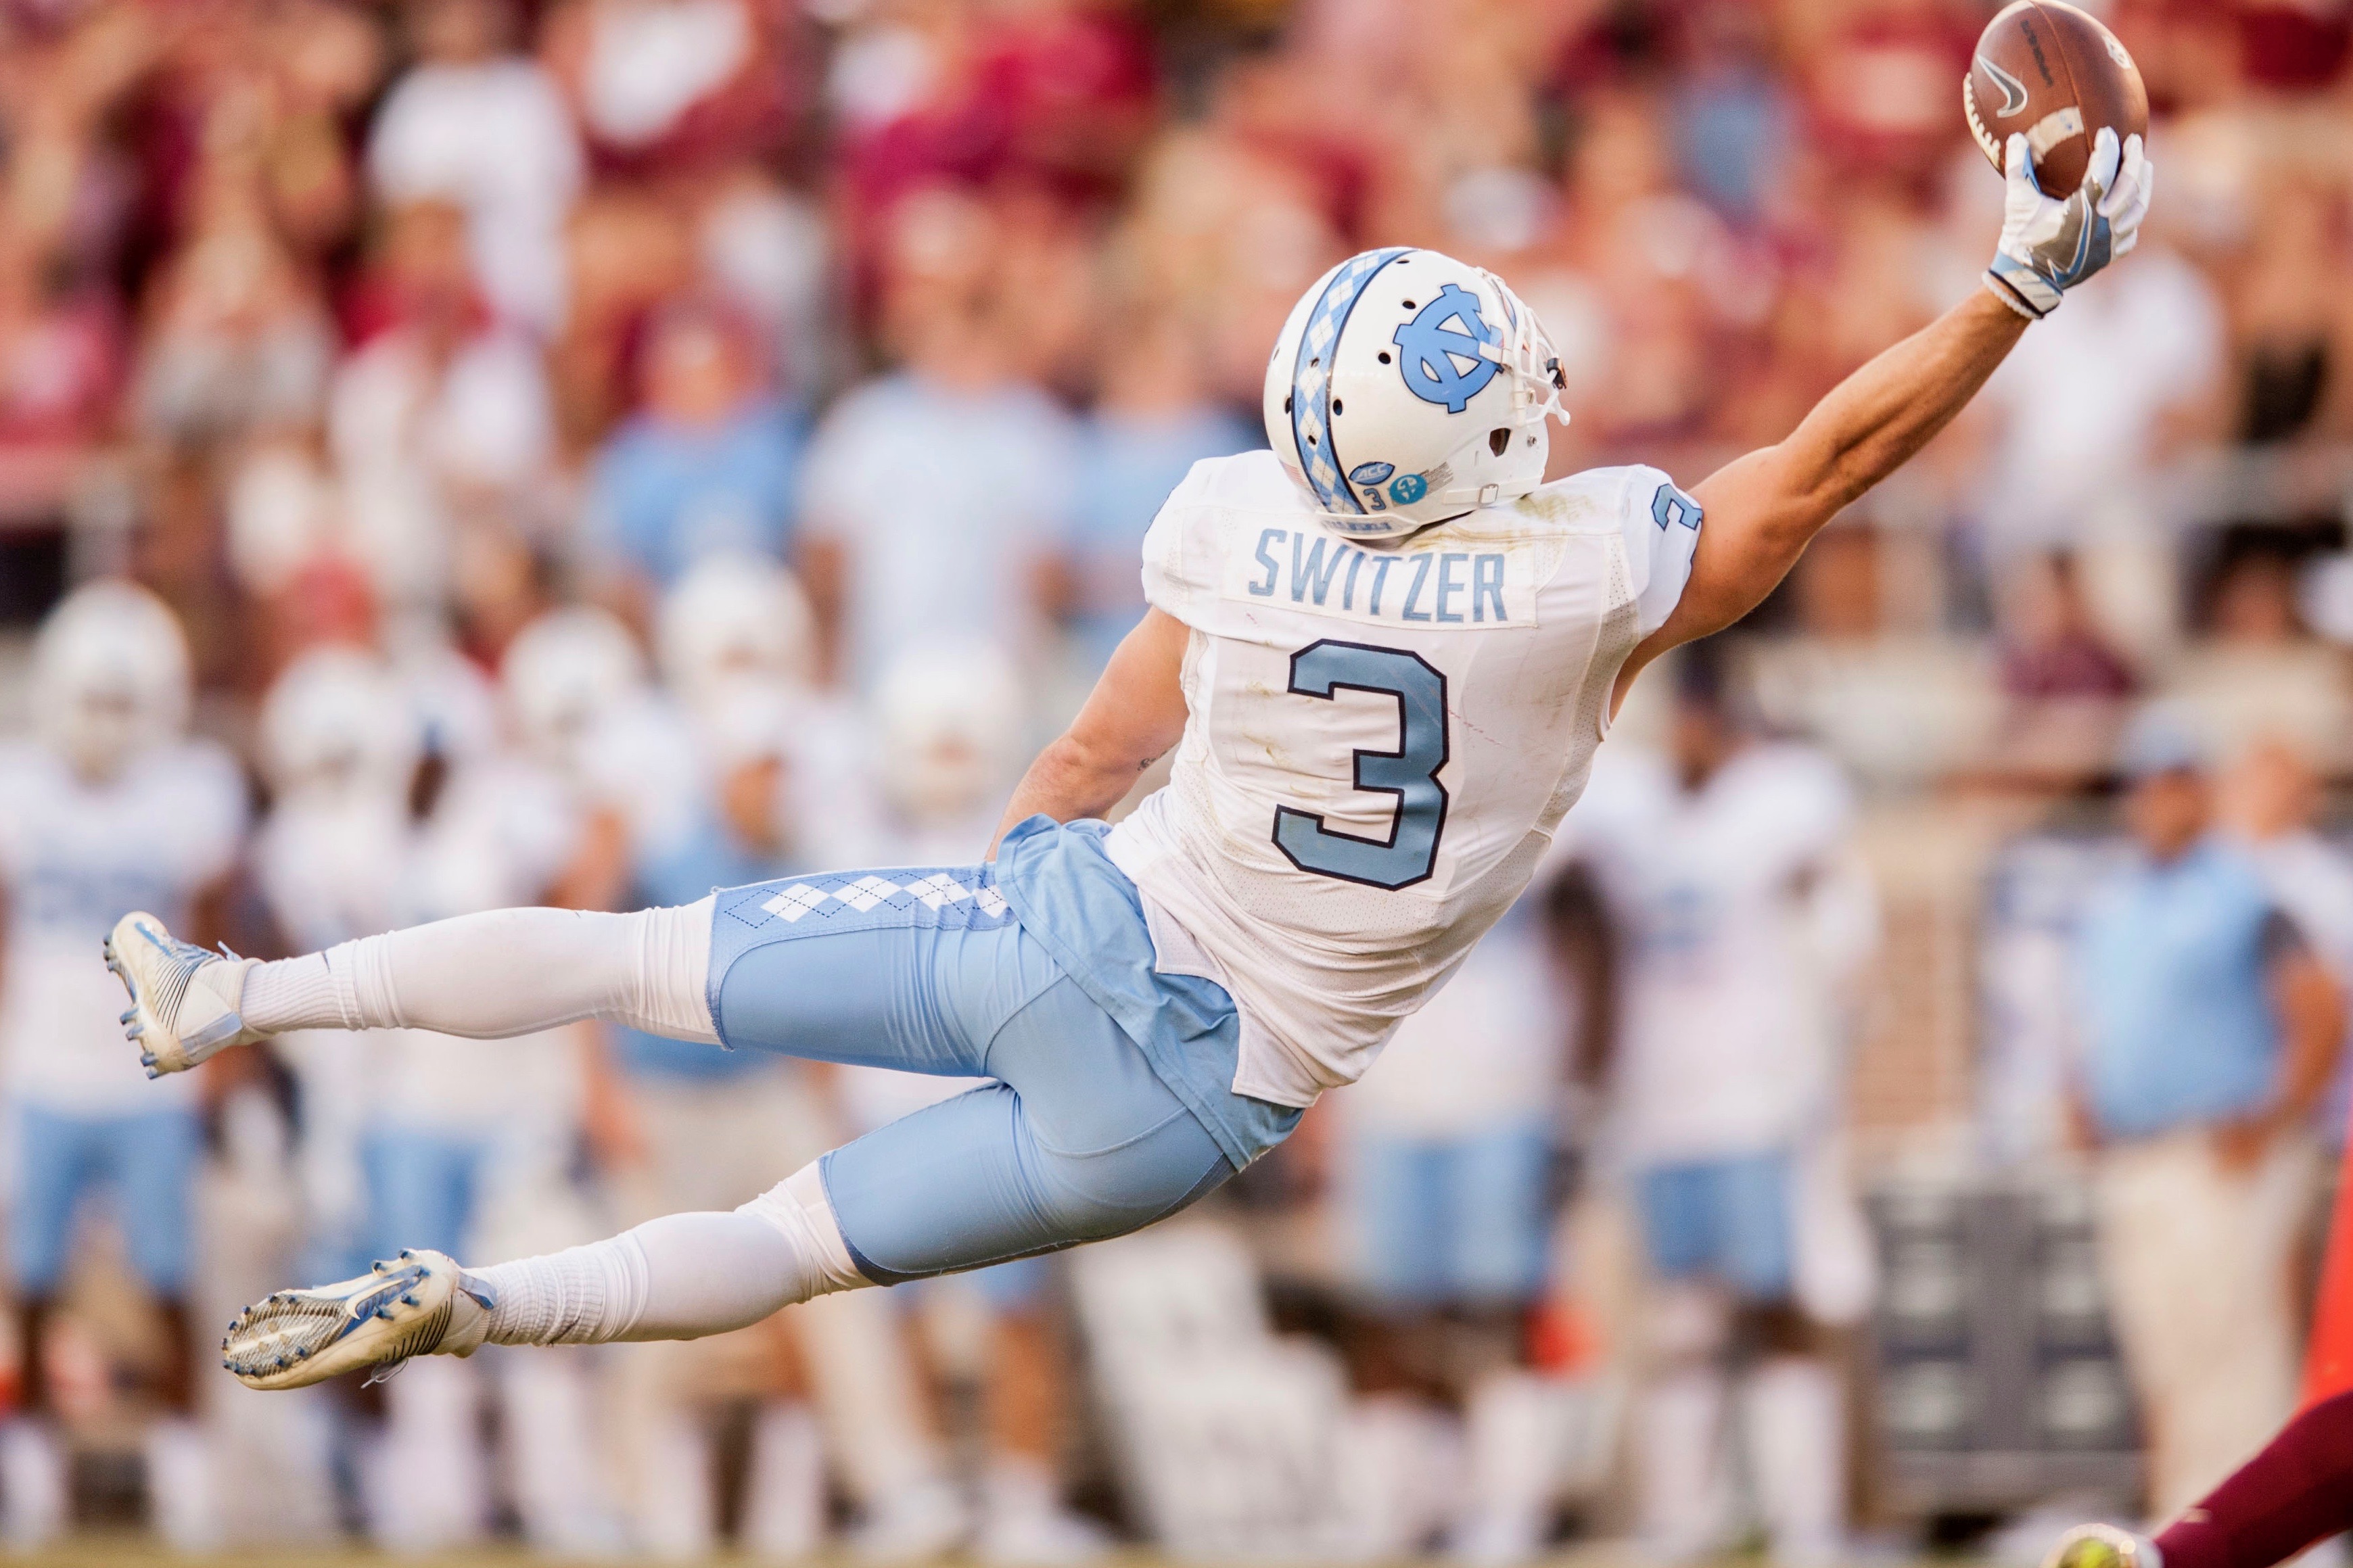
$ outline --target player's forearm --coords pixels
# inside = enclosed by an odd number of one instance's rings
[[[1636,670],[1664,648],[1719,631],[1746,615],[1785,577],[1811,539],[1841,510],[1905,462],[1957,415],[2019,340],[2027,321],[1980,289],[1926,328],[1882,353],[1835,387],[1781,443],[1746,455],[1708,478],[1694,491],[1706,521],[1698,542],[1690,585],[1669,624],[1630,666]]]
[[[2029,321],[1983,290],[1977,290],[1930,325],[1881,353],[1833,388],[1782,445],[1800,510],[1816,529],[1904,464],[1957,416],[2019,341]]]
[[[1190,633],[1183,623],[1157,609],[1150,609],[1114,651],[1096,686],[1070,728],[1037,758],[1017,789],[987,852],[992,859],[1007,828],[1034,815],[1064,822],[1104,815],[1123,798],[1145,769],[1177,743],[1188,717],[1180,672]]]
[[[2336,1073],[2344,1034],[2345,1006],[2342,992],[2320,963],[2306,952],[2283,963],[2274,983],[2274,1005],[2284,1037],[2284,1061],[2277,1112],[2283,1121],[2300,1125],[2318,1106]]]
[[[1100,816],[1118,804],[1154,759],[1090,746],[1071,731],[1051,742],[1029,767],[1015,792],[987,851],[992,860],[1006,832],[1016,824],[1038,814],[1063,822]]]

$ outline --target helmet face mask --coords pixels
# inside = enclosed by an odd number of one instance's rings
[[[1018,673],[1002,651],[987,644],[918,648],[899,657],[884,673],[876,695],[883,792],[901,816],[919,826],[955,823],[996,804],[1018,767],[1025,739],[1025,713]]]
[[[585,743],[603,718],[640,688],[645,677],[642,657],[629,630],[608,612],[585,605],[547,611],[523,629],[509,647],[501,669],[501,683],[517,733],[526,752],[561,773],[571,773],[580,765]]]
[[[106,780],[117,775],[131,760],[158,739],[136,689],[130,683],[100,679],[78,686],[65,695],[53,721],[52,734],[55,744],[77,773],[90,780]]]
[[[312,800],[406,797],[424,748],[423,724],[409,695],[388,667],[375,656],[351,647],[326,646],[301,655],[274,682],[263,701],[260,726],[265,773],[280,797]]]
[[[752,680],[795,688],[813,685],[817,660],[815,622],[804,591],[790,573],[765,558],[729,553],[710,557],[689,571],[663,599],[659,618],[657,641],[661,668],[671,687],[695,707],[706,706],[737,682]]]
[[[1269,362],[1263,410],[1270,443],[1329,530],[1367,542],[1396,539],[1486,505],[1520,499],[1541,484],[1548,454],[1547,419],[1560,417],[1557,357],[1533,312],[1495,276],[1433,251],[1394,248],[1360,253],[1321,278],[1296,304]]]
[[[153,594],[127,583],[109,580],[90,584],[69,595],[47,618],[37,639],[35,656],[36,726],[45,742],[82,778],[100,783],[117,777],[137,756],[176,737],[186,721],[192,686],[187,649],[175,616]]]

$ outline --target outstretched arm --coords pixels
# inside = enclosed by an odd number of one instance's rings
[[[1077,718],[1034,762],[1017,788],[997,831],[998,841],[1011,826],[1039,813],[1063,822],[1100,815],[1118,804],[1145,768],[1178,743],[1187,717],[1180,673],[1190,630],[1177,619],[1154,607],[1118,647]],[[993,840],[987,855],[994,859],[997,846]]]
[[[1705,518],[1687,584],[1669,620],[1635,649],[1620,673],[1612,706],[1645,666],[1671,647],[1722,630],[1752,610],[1788,572],[1810,540],[1840,511],[1905,462],[1959,413],[2017,342],[2031,321],[2056,308],[2062,292],[2132,247],[2148,195],[2150,172],[2137,137],[2119,149],[2112,132],[2103,131],[2083,188],[2060,203],[2035,187],[2022,136],[2010,147],[2006,225],[1988,285],[1923,330],[1881,353],[1841,383],[1782,442],[1741,457],[1707,479],[1693,492]]]
[[[1704,519],[1687,585],[1669,619],[1630,655],[1618,679],[1619,698],[1644,666],[1669,648],[1723,629],[1749,613],[1789,571],[1809,542],[1832,517],[1904,463],[1957,415],[2023,334],[2028,321],[1981,289],[1925,329],[1881,353],[1841,383],[1781,443],[1744,455],[1708,478],[1693,492]]]

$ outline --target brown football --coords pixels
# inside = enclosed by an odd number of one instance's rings
[[[1986,156],[2000,170],[2009,136],[2026,135],[2038,184],[2049,195],[2063,197],[2080,186],[2098,129],[2113,126],[2120,140],[2147,131],[2147,98],[2140,73],[2126,48],[2098,19],[2060,0],[2016,0],[1998,13],[1982,31],[1963,85],[1963,105],[1970,132]]]

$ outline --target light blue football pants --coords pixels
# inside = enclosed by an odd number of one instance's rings
[[[202,1135],[195,1111],[181,1108],[91,1116],[29,1105],[18,1107],[14,1205],[7,1238],[10,1272],[18,1289],[38,1296],[57,1290],[69,1261],[76,1214],[83,1196],[111,1184],[132,1268],[158,1296],[177,1297],[187,1288],[194,1237],[190,1200],[194,1173],[202,1155]]]
[[[727,934],[715,931],[710,996],[718,1033],[733,1048],[768,1048],[800,1058],[944,1076],[986,1076],[999,1081],[912,1113],[826,1155],[821,1168],[831,1207],[859,1269],[880,1284],[960,1270],[1129,1233],[1187,1206],[1235,1173],[1231,1162],[1124,1032],[1013,919],[948,922],[919,901],[896,900],[903,907],[811,913],[786,931],[731,953]]]

